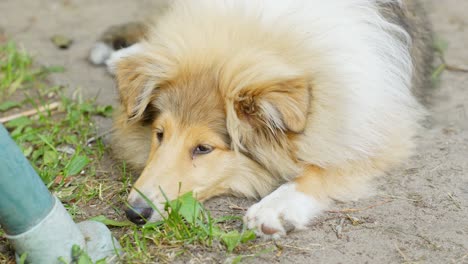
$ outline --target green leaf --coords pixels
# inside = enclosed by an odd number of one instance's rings
[[[24,127],[28,125],[32,124],[32,122],[30,118],[23,116],[18,118],[17,118],[10,121],[6,123],[6,126],[9,128],[13,128]]]
[[[92,260],[85,251],[84,251],[77,245],[73,245],[72,248],[72,257],[73,263],[80,264],[93,264],[93,262]]]
[[[29,147],[23,150],[23,155],[27,158],[30,156],[33,150],[33,148],[34,147],[30,146]]]
[[[234,259],[233,257],[231,264],[236,264],[241,263],[241,262],[244,258],[246,256],[240,255],[238,257],[237,255]]]
[[[84,254],[81,254],[77,262],[77,264],[94,264],[92,260],[87,254],[83,253]]]
[[[251,241],[256,239],[256,235],[254,231],[250,230],[245,230],[242,235],[241,242],[243,243],[247,243],[245,242]]]
[[[106,105],[108,106],[98,106],[96,110],[96,113],[105,117],[111,117],[113,112],[113,109],[111,105]]]
[[[90,220],[100,222],[106,225],[107,226],[123,227],[128,226],[132,226],[133,224],[133,223],[127,220],[128,221],[117,221],[109,219],[106,217],[102,215],[98,215],[100,216],[96,216],[88,220]]]
[[[31,159],[34,161],[41,157],[44,153],[44,149],[42,148],[34,151],[33,150],[32,157]]]
[[[434,40],[433,46],[434,46],[435,51],[442,55],[443,55],[448,48],[449,47],[449,43],[445,40],[437,36],[436,36]]]
[[[10,109],[21,106],[18,102],[10,101],[6,101],[0,104],[0,112],[4,112]]]
[[[66,167],[64,171],[66,176],[76,175],[76,174],[80,173],[87,164],[89,164],[90,160],[86,156],[82,155],[75,155],[70,162]]]
[[[27,257],[28,255],[27,253],[23,253],[20,257],[20,258],[18,263],[21,264],[25,264],[26,262]]]
[[[93,113],[95,109],[94,105],[89,102],[85,102],[80,105],[80,109],[82,112],[89,113]]]
[[[54,151],[50,150],[46,151],[45,150],[43,157],[43,164],[47,165],[51,164],[55,164],[58,158],[58,154]]]
[[[65,135],[64,138],[64,140],[68,143],[72,145],[75,145],[79,144],[79,140],[77,136],[75,135]]]
[[[16,140],[17,139],[23,135],[24,134],[23,131],[24,127],[17,127],[12,131],[10,133],[11,137]]]
[[[220,235],[221,240],[223,241],[227,248],[228,252],[232,252],[239,244],[248,242],[249,241],[253,240],[257,237],[253,231],[249,230],[243,231],[245,232],[240,233],[236,230],[234,230]]]
[[[50,137],[50,138],[47,137],[43,135],[39,134],[37,136],[48,146],[55,152],[57,152],[57,151],[55,147],[52,143],[52,139],[53,140],[51,136]]]
[[[226,245],[228,252],[232,252],[237,245],[239,245],[239,244],[241,240],[241,234],[236,230],[225,233],[220,236],[222,237],[220,237],[224,244]]]
[[[193,224],[198,217],[199,217],[201,209],[202,209],[201,205],[193,196],[193,192],[189,192],[170,202],[169,204],[171,208],[175,210],[188,222],[192,224]]]
[[[72,259],[78,259],[81,254],[82,251],[80,247],[79,246],[75,244],[75,245],[72,246]]]
[[[104,258],[99,260],[98,260],[94,263],[97,264],[106,264],[107,263],[106,258]]]
[[[59,257],[58,260],[61,264],[69,264],[68,261],[66,261],[64,257]]]

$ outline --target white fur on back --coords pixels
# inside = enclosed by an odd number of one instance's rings
[[[409,35],[400,27],[386,21],[379,12],[378,4],[383,2],[401,4],[395,0],[283,0],[279,1],[257,0],[202,0],[194,1],[176,0],[166,15],[160,19],[143,47],[158,65],[147,65],[148,75],[158,73],[158,78],[169,79],[176,75],[175,71],[188,69],[194,71],[212,69],[219,73],[219,88],[229,90],[221,92],[226,101],[227,125],[234,144],[241,144],[236,136],[244,127],[234,120],[233,97],[242,87],[251,84],[250,79],[276,77],[279,68],[286,75],[306,75],[310,81],[311,99],[308,120],[304,133],[293,139],[296,145],[295,158],[306,164],[313,164],[323,168],[342,168],[353,163],[362,170],[352,171],[364,178],[380,173],[387,164],[393,164],[408,156],[412,145],[411,139],[419,128],[417,122],[424,112],[411,94],[412,65],[409,50],[411,41]],[[302,169],[295,160],[272,148],[259,145],[252,154],[273,174],[289,180],[297,176]],[[282,127],[278,113],[272,105],[264,104],[262,108],[267,110],[276,127]],[[234,146],[237,150],[243,146]]]
[[[202,49],[210,50],[206,57],[198,59],[199,64],[205,63],[212,58],[208,55],[224,52],[232,52],[231,57],[242,55],[239,51],[230,48],[238,44],[228,42],[221,44],[223,37],[235,39],[235,31],[226,32],[242,22],[242,18],[249,17],[263,25],[264,30],[280,36],[284,33],[285,37],[294,36],[290,49],[284,50],[286,60],[290,58],[292,64],[310,74],[312,95],[310,114],[304,134],[297,139],[298,157],[303,161],[325,167],[376,156],[384,149],[402,145],[412,145],[410,140],[416,130],[417,122],[422,112],[410,91],[412,68],[409,47],[410,37],[401,28],[384,20],[378,11],[377,4],[381,2],[394,2],[399,4],[399,1],[355,0],[287,0],[277,1],[255,0],[228,0],[222,1],[200,0],[198,1],[175,1],[174,10],[177,15],[164,21],[154,35],[154,41],[161,37],[161,43],[171,44],[182,50],[187,45],[187,53],[173,59],[175,63],[191,50]],[[183,33],[163,31],[165,27],[172,29],[176,28],[178,22]],[[395,159],[399,159],[409,154],[404,151],[395,154]],[[271,45],[269,39],[265,39],[265,46]],[[278,162],[272,157],[272,165]]]
[[[379,14],[376,5],[376,1],[368,0],[292,1],[253,1],[263,6],[265,23],[284,23],[289,20],[291,29],[303,35],[304,43],[310,50],[306,62],[314,81],[312,91],[311,115],[304,135],[299,140],[300,158],[320,166],[326,166],[373,156],[382,151],[387,151],[393,140],[399,144],[409,144],[421,111],[410,91],[412,71],[412,66],[408,48],[409,36],[401,28],[386,21]]]

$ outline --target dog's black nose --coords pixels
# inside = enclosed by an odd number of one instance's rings
[[[145,223],[151,217],[153,213],[153,209],[150,207],[128,207],[125,211],[127,219],[138,225],[141,225]]]

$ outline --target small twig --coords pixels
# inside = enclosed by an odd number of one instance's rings
[[[315,249],[309,248],[299,247],[297,246],[284,244],[280,246],[284,247],[303,251],[312,251]],[[318,244],[307,244],[310,246],[315,246],[319,247],[322,245]]]
[[[343,237],[342,232],[343,230],[344,218],[341,218],[339,224],[334,227],[334,230],[338,239],[342,239]]]
[[[363,221],[357,218],[352,216],[349,214],[345,214],[346,218],[350,221],[353,226],[356,226],[363,223]]]
[[[280,257],[282,255],[283,251],[283,246],[278,244],[278,243],[275,242],[274,244],[276,247],[278,251],[276,255],[276,257]]]
[[[395,242],[394,246],[395,244],[396,249],[400,255],[401,255],[404,260],[404,262],[402,263],[409,264],[417,264],[418,262],[419,261],[415,261],[409,260],[409,259],[397,245]]]
[[[440,163],[442,164],[439,164],[430,170],[432,172],[438,169],[442,166],[444,165],[444,163]]]
[[[400,196],[392,195],[387,195],[381,194],[383,195],[378,195],[382,197],[387,197],[393,199],[404,200],[414,202],[419,202],[422,200],[420,199],[412,199]]]
[[[247,209],[239,206],[237,205],[235,205],[233,204],[228,207],[233,210],[247,211]]]
[[[465,254],[465,255],[458,259],[452,259],[452,263],[463,263],[464,259],[467,258],[468,258],[468,254]]]
[[[256,244],[253,245],[248,247],[249,250],[251,250],[255,249],[259,247],[263,247],[268,245],[272,245],[273,243],[272,241],[268,241],[268,242]]]
[[[229,213],[233,211],[225,209],[224,209],[210,209],[210,211],[221,212]]]
[[[396,229],[387,228],[386,230],[390,232],[395,233],[402,234],[415,237],[421,239],[426,242],[426,243],[430,245],[435,249],[440,249],[438,248],[442,247],[436,244],[428,238],[423,235],[419,234],[414,234],[406,232],[400,231]]]
[[[461,72],[468,73],[468,68],[452,65],[447,63],[443,54],[440,54],[439,59],[441,60],[442,64],[438,67],[443,69],[440,71],[446,70],[450,71]]]
[[[450,71],[461,72],[468,73],[468,68],[464,68],[464,67],[457,66],[446,64],[445,65],[446,70]]]
[[[349,208],[341,210],[332,210],[326,211],[329,213],[347,213],[363,211],[369,209],[379,206],[380,206],[387,203],[394,201],[392,200],[387,200],[380,203],[375,204],[364,208]]]
[[[53,103],[46,105],[40,107],[36,109],[33,109],[22,112],[12,115],[1,118],[0,119],[0,123],[5,123],[20,117],[26,117],[33,116],[45,111],[52,111],[57,109],[61,106],[61,102],[53,102]]]
[[[459,201],[456,200],[453,196],[453,194],[449,193],[447,194],[450,199],[453,203],[458,209],[462,209],[460,204]]]
[[[395,242],[395,247],[399,254],[401,255],[405,262],[409,262],[409,260],[407,256],[406,256],[398,246]]]

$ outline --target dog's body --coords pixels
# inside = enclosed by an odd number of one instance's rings
[[[286,233],[288,224],[301,229],[334,199],[349,200],[368,194],[367,186],[370,179],[381,174],[410,155],[419,120],[425,114],[410,90],[424,86],[431,59],[429,26],[417,1],[367,0],[334,0],[330,1],[298,0],[269,1],[235,0],[219,1],[202,0],[198,1],[175,1],[146,34],[146,39],[131,47],[117,52],[107,63],[115,69],[122,108],[116,117],[113,147],[117,155],[142,172],[128,200],[140,218],[158,219],[157,213],[148,212],[148,206],[140,196],[139,191],[158,206],[164,201],[161,188],[171,200],[185,191],[193,191],[201,201],[225,193],[250,197],[265,197],[250,208],[245,219],[250,228],[256,228],[259,234],[275,237]],[[423,15],[414,16],[414,10]]]

